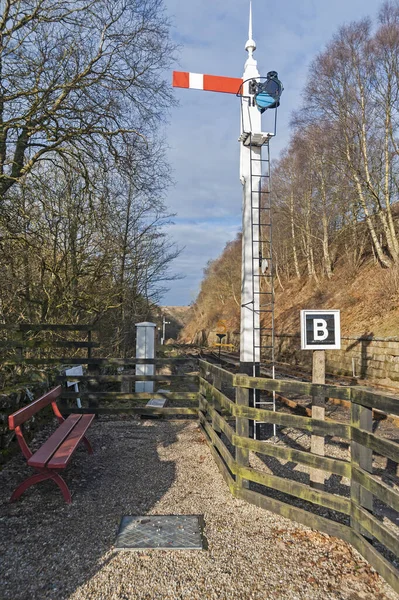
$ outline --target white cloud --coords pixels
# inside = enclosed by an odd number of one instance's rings
[[[232,224],[228,225],[203,222],[193,222],[189,224],[177,224],[172,227],[170,232],[175,240],[180,244],[185,245],[185,249],[174,262],[174,269],[176,273],[180,273],[185,275],[184,279],[173,282],[173,291],[166,296],[162,304],[171,305],[185,305],[193,301],[198,293],[204,269],[209,261],[220,255],[227,242],[233,240],[239,231],[239,225]]]

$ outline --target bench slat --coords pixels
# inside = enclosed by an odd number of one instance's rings
[[[28,465],[34,467],[39,467],[43,468],[70,433],[77,424],[81,418],[81,414],[72,414],[66,419],[46,441],[32,456],[28,461]]]
[[[48,392],[38,399],[32,402],[26,406],[20,409],[16,412],[9,416],[9,427],[12,431],[18,426],[22,424],[30,418],[40,410],[54,401],[60,396],[62,389],[60,385]]]
[[[66,467],[75,449],[84,436],[95,416],[91,414],[85,414],[76,425],[62,444],[54,454],[46,466],[48,468],[62,469]],[[80,416],[79,414],[74,416]]]

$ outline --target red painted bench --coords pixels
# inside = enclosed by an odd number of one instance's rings
[[[12,495],[10,501],[16,500],[31,486],[44,480],[51,479],[59,486],[66,502],[71,504],[71,494],[64,480],[58,472],[66,468],[74,452],[81,441],[86,445],[89,453],[94,453],[91,446],[85,435],[95,415],[89,414],[71,414],[65,420],[57,407],[57,398],[61,395],[62,387],[58,386],[36,400],[9,416],[9,428],[15,432],[23,454],[27,460],[27,464],[35,469],[37,473],[31,476],[18,486]],[[23,435],[21,426],[34,415],[50,404],[59,423],[58,427],[54,432],[35,453],[31,451]]]

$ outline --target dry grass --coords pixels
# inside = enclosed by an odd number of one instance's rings
[[[276,301],[276,328],[278,332],[293,333],[299,333],[299,309],[340,309],[343,335],[364,334],[372,334],[382,337],[386,336],[393,337],[399,336],[399,267],[384,269],[370,261],[360,269],[354,277],[348,278],[345,266],[338,267],[331,279],[325,279],[318,282],[301,281],[293,280],[285,285],[284,293],[277,290]]]

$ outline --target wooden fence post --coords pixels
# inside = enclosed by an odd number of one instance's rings
[[[99,364],[88,364],[88,375],[95,379],[101,372],[101,368]],[[87,386],[88,392],[95,392],[99,390],[99,383],[97,382],[93,383],[89,382]],[[94,408],[94,409],[98,407],[98,401],[93,399],[89,399],[89,406]],[[92,343],[92,331],[90,328],[88,331],[88,342]],[[87,350],[88,355],[88,359],[91,360],[92,358],[92,350],[89,346]]]
[[[213,380],[213,385],[217,390],[221,391],[222,385],[222,381],[219,375],[215,374],[214,373]],[[221,411],[221,407],[219,402],[215,396],[213,396],[213,407],[215,411],[216,411],[219,415]],[[221,432],[220,428],[216,423],[214,419],[212,419],[212,427],[216,433],[220,436]]]
[[[313,350],[312,384],[325,384],[325,350]],[[325,397],[322,395],[314,395],[312,398],[312,419],[325,420]],[[319,469],[311,468],[310,471],[310,486],[316,489],[323,490],[325,481],[325,472]],[[325,441],[324,436],[312,435],[311,438],[311,452],[316,455],[323,456],[325,455]]]
[[[368,448],[352,440],[351,443],[351,465],[354,467],[359,467],[365,471],[372,473],[372,468],[373,452],[371,448]],[[359,428],[368,432],[372,433],[372,409],[364,407],[351,401],[351,428]],[[351,499],[353,503],[366,509],[373,512],[373,494],[351,478]],[[363,535],[370,537],[370,534],[363,529],[356,519],[351,516],[351,527]]]
[[[17,343],[20,342],[20,343],[21,344],[16,347],[16,354],[19,360],[22,362],[25,357],[25,349],[24,345],[25,339],[25,331],[20,328],[18,328],[15,332],[15,336]]]
[[[236,435],[247,438],[249,437],[249,422],[248,418],[236,417]],[[238,466],[246,467],[249,466],[249,451],[246,449],[235,447],[235,459]],[[236,402],[237,406],[249,406],[249,388],[236,387]],[[249,489],[249,481],[242,479],[240,475],[236,475],[236,489],[244,488]]]

